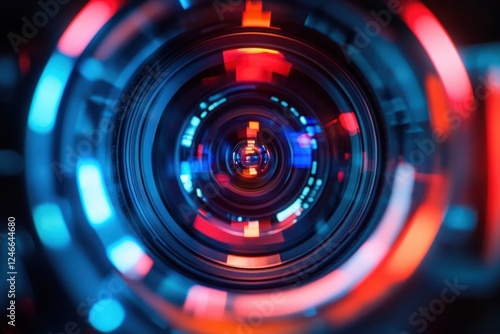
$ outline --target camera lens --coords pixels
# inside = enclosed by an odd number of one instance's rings
[[[458,152],[466,153],[446,121],[446,107],[464,102],[471,88],[457,52],[431,13],[419,2],[406,2],[398,15],[383,2],[341,1],[137,1],[123,6],[112,0],[91,1],[75,20],[80,25],[97,12],[107,13],[90,40],[82,40],[72,29],[68,29],[42,74],[31,107],[26,147],[28,184],[38,184],[29,194],[37,231],[56,263],[58,254],[67,254],[66,264],[76,258],[91,285],[70,278],[68,266],[59,268],[74,300],[83,300],[108,279],[118,277],[127,284],[127,294],[114,297],[136,316],[148,319],[147,325],[198,333],[213,325],[214,332],[238,332],[258,310],[259,322],[249,326],[267,332],[306,332],[319,321],[329,328],[341,328],[377,305],[415,271],[433,243],[447,208],[454,174],[449,172]],[[392,25],[379,27],[386,11]],[[440,40],[440,54],[436,55],[435,40]],[[443,60],[446,54],[454,71]]]
[[[197,35],[181,36],[182,48],[174,48],[169,44],[155,54],[138,74],[132,98],[124,102],[126,118],[119,124],[116,167],[122,178],[117,179],[127,199],[127,208],[140,224],[136,229],[164,260],[206,281],[246,289],[248,284],[260,289],[284,285],[283,272],[297,266],[326,242],[336,244],[334,252],[320,256],[328,265],[318,267],[318,272],[338,264],[355,238],[359,238],[367,227],[363,222],[375,190],[381,149],[375,119],[377,111],[360,79],[348,71],[350,66],[343,58],[339,48],[330,43],[328,50],[282,33],[235,32]]]

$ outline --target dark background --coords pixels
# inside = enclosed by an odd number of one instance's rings
[[[1,0],[0,5],[0,222],[0,233],[6,233],[7,216],[16,216],[17,227],[16,236],[18,240],[17,258],[22,260],[22,268],[18,261],[17,292],[18,312],[16,321],[18,331],[29,333],[39,332],[47,333],[51,330],[53,334],[64,331],[63,325],[55,323],[54,317],[68,320],[75,316],[67,310],[74,310],[67,302],[58,280],[44,258],[41,246],[36,238],[30,237],[35,235],[28,209],[26,194],[29,189],[25,183],[23,173],[23,151],[27,112],[36,82],[61,33],[86,1],[73,0],[60,8],[61,12],[26,45],[20,45],[20,52],[30,63],[29,72],[22,74],[17,65],[17,56],[13,51],[6,36],[11,31],[19,33],[22,26],[21,17],[30,17],[41,8],[36,1]],[[488,0],[471,0],[437,1],[425,0],[424,3],[435,13],[459,47],[492,42],[500,42],[500,1]],[[470,332],[487,333],[488,328],[500,328],[500,324],[493,322],[500,317],[500,293],[496,292],[487,300],[479,300],[467,299],[456,306],[457,312],[449,310],[432,325],[441,333],[455,333]],[[6,271],[5,264],[6,249],[2,241],[1,252],[1,272]],[[11,327],[6,327],[6,318],[2,316],[0,331],[11,332]],[[2,290],[0,300],[4,299],[5,294]],[[0,302],[0,306],[4,309],[4,302]]]

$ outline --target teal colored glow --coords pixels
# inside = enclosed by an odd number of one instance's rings
[[[191,119],[190,124],[186,130],[183,136],[183,138],[181,142],[181,145],[187,148],[191,147],[193,143],[193,139],[197,129],[201,122],[200,118],[199,118],[195,116]]]
[[[135,268],[138,262],[140,262],[141,258],[145,253],[142,249],[134,239],[130,237],[125,237],[116,243],[109,246],[107,251],[108,257],[117,270],[123,273],[126,273]]]
[[[48,247],[57,250],[67,247],[71,243],[71,238],[63,215],[58,205],[54,203],[47,203],[35,207],[33,214],[34,222],[36,230],[43,244]]]
[[[102,75],[104,71],[104,67],[103,67],[102,63],[95,59],[91,58],[87,59],[85,59],[80,66],[80,72],[83,77],[92,82],[98,80]]]
[[[191,173],[191,166],[189,162],[187,161],[183,161],[182,160],[180,170],[181,168],[181,174],[185,174],[190,175]]]
[[[313,138],[312,140],[311,138],[311,145],[313,150],[317,150],[318,149],[318,145],[317,140]]]
[[[277,220],[280,222],[282,222],[287,219],[291,216],[299,211],[302,205],[302,201],[299,199],[297,199],[292,205],[283,211],[277,214]]]
[[[121,303],[114,299],[110,298],[108,299],[102,299],[93,305],[89,313],[89,321],[92,326],[96,329],[102,332],[111,332],[117,329],[123,322],[125,318],[125,310]]]
[[[109,198],[106,192],[100,167],[98,163],[94,161],[88,161],[81,163],[78,167],[78,183],[80,194],[83,203],[85,214],[92,225],[99,225],[105,222],[111,218],[112,214],[111,206]]]
[[[468,232],[473,231],[476,227],[478,218],[477,217],[477,212],[472,208],[465,206],[451,206],[448,211],[445,218],[444,222],[447,227],[455,230]]]
[[[314,180],[316,180],[312,177],[310,177],[308,181],[308,185],[311,186],[314,184]]]
[[[189,137],[185,135],[182,141],[181,140],[181,145],[184,147],[189,148],[191,147],[193,142],[192,137]]]
[[[191,6],[191,1],[189,0],[179,0],[180,3],[183,9],[186,10],[190,8]]]
[[[201,121],[198,117],[193,117],[190,123],[192,126],[196,128],[197,127],[200,125]]]
[[[182,183],[185,190],[189,193],[193,192],[193,184],[191,178],[191,174],[181,174],[180,177],[181,183]]]
[[[181,173],[180,177],[181,183],[182,183],[185,190],[190,193],[193,192],[193,185],[191,177],[191,167],[189,163],[190,162],[184,161],[182,162],[181,163]]]
[[[60,102],[67,82],[73,66],[73,59],[56,52],[50,60],[45,69],[36,88],[29,115],[28,121],[28,125],[30,129],[40,134],[50,133],[54,127]]]
[[[227,98],[223,98],[218,101],[214,103],[208,107],[208,111],[212,111],[221,105],[227,102]]]

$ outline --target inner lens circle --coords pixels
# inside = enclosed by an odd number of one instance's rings
[[[329,54],[318,53],[316,49],[300,43],[301,55],[294,52],[296,41],[282,37],[256,33],[254,37],[245,35],[250,45],[241,45],[237,34],[221,40],[198,42],[188,47],[183,67],[177,67],[170,54],[152,59],[148,67],[168,74],[168,80],[152,83],[155,89],[145,88],[148,104],[132,103],[133,108],[146,108],[147,112],[138,117],[136,127],[141,124],[143,136],[131,142],[130,157],[137,153],[143,167],[131,170],[145,184],[144,192],[129,192],[131,197],[140,197],[149,203],[156,219],[138,228],[152,243],[152,248],[167,261],[207,280],[213,279],[238,286],[240,281],[253,281],[258,285],[277,284],[283,273],[298,270],[296,265],[324,243],[339,245],[331,252],[320,257],[331,265],[338,262],[328,259],[343,255],[362,223],[361,217],[367,212],[376,178],[378,150],[375,127],[369,103],[355,80],[345,69],[340,53],[334,58]],[[122,133],[134,134],[131,128]],[[363,190],[367,196],[358,199]]]
[[[232,157],[232,166],[239,176],[244,178],[253,180],[263,176],[269,170],[270,164],[270,153],[266,146],[258,141],[255,136],[251,136],[237,144],[233,150]],[[250,128],[250,130],[255,130],[255,128]]]

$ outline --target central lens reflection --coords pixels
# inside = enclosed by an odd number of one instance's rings
[[[234,149],[232,159],[233,166],[238,175],[248,180],[257,180],[261,177],[268,171],[270,162],[270,154],[265,145],[264,145],[257,140],[256,136],[253,136],[239,143]],[[254,122],[255,126],[258,126],[259,122]],[[258,128],[250,130],[257,131]]]

